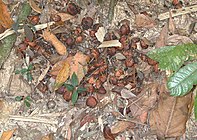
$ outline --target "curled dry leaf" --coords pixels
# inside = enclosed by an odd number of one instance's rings
[[[0,139],[1,140],[10,140],[13,134],[16,130],[17,129],[12,129],[14,130],[10,130],[4,131]]]
[[[43,33],[43,35],[42,35],[44,39],[52,44],[56,50],[58,54],[63,55],[67,55],[68,53],[65,45],[60,41],[58,39],[54,34],[47,30],[44,30]]]
[[[137,26],[138,27],[150,28],[154,27],[156,23],[155,22],[152,18],[147,15],[141,14],[137,14],[135,18],[135,23]]]
[[[123,132],[129,128],[136,126],[134,124],[134,123],[126,121],[118,121],[115,125],[111,127],[111,131],[113,134],[117,134]]]
[[[108,140],[115,140],[115,136],[116,135],[112,134],[111,130],[108,126],[104,126],[103,133],[105,139]]]
[[[43,10],[39,8],[37,4],[36,4],[34,0],[29,0],[29,3],[32,9],[38,13],[41,13],[42,11]]]
[[[162,93],[161,96],[160,101],[156,109],[151,112],[150,117],[150,125],[152,130],[156,132],[157,136],[162,137],[160,138],[171,137],[178,137],[184,134],[185,133],[186,125],[187,120],[189,115],[189,108],[193,106],[191,105],[192,101],[192,93],[187,94],[186,96],[176,97],[171,96],[167,93]]]
[[[121,47],[121,42],[120,44],[119,40],[109,40],[111,41],[106,41],[102,42],[102,44],[98,46],[98,48],[102,48],[115,47]]]

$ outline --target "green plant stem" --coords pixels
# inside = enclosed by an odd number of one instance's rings
[[[118,0],[110,0],[109,8],[108,17],[109,22],[111,23],[114,16],[114,9],[116,4]]]

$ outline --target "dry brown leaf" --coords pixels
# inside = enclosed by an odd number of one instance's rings
[[[59,41],[57,37],[49,31],[48,30],[44,30],[43,33],[43,35],[42,35],[44,39],[52,44],[56,50],[58,54],[63,55],[68,55],[67,49],[65,45],[60,41]]]
[[[71,64],[70,65],[70,76],[75,72],[78,78],[79,82],[80,84],[80,82],[83,78],[87,72],[88,69],[87,64],[88,60],[89,62],[88,58],[89,60],[88,56],[87,56],[80,52],[76,53],[72,60]]]
[[[58,14],[61,18],[61,22],[62,20],[63,22],[71,19],[75,17],[67,13],[58,13],[57,16]]]
[[[117,134],[123,132],[129,128],[134,127],[134,123],[126,121],[118,121],[116,124],[111,127],[111,131],[113,134]]]
[[[104,126],[103,133],[105,139],[108,140],[115,140],[115,136],[116,135],[112,134],[111,130],[108,126]]]
[[[190,38],[186,36],[182,36],[177,34],[176,34],[169,36],[167,39],[167,43],[165,44],[170,45],[176,45],[189,43],[193,43],[193,42]]]
[[[176,29],[175,24],[172,17],[172,12],[170,10],[169,15],[170,13],[169,24],[169,33],[170,31],[173,35],[175,33]]]
[[[166,45],[166,41],[168,36],[168,24],[166,23],[164,27],[162,29],[159,36],[156,41],[155,47],[158,48],[162,47]]]
[[[52,133],[51,133],[47,135],[42,137],[41,140],[54,140],[54,137]]]
[[[41,10],[37,5],[34,0],[29,0],[29,3],[32,9],[38,13],[41,13],[42,12],[42,8]]]
[[[58,74],[56,78],[56,80],[55,91],[57,89],[68,79],[70,71],[70,65],[69,61],[65,61],[62,68],[61,69]]]
[[[119,40],[109,40],[111,41],[107,41],[101,42],[103,43],[96,48],[101,48],[114,47],[121,47],[121,42],[120,44]]]
[[[1,25],[6,29],[11,28],[13,23],[13,21],[10,16],[10,12],[9,14],[7,6],[2,0],[0,0],[0,25]]]
[[[0,139],[1,140],[10,140],[13,134],[16,130],[17,129],[12,129],[14,130],[10,130],[4,131]]]
[[[150,28],[154,27],[156,23],[155,22],[152,18],[147,15],[141,14],[137,14],[135,18],[135,23],[137,26],[138,27]]]
[[[186,123],[189,115],[188,110],[189,112],[189,108],[192,98],[192,94],[190,93],[185,96],[181,97],[175,97],[171,96],[167,93],[162,93],[161,96],[159,103],[157,107],[154,111],[151,112],[150,117],[150,124],[151,128],[157,135],[158,136],[162,138],[169,137],[177,137],[182,135],[185,133]]]

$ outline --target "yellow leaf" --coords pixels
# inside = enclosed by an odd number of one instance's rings
[[[57,89],[68,79],[70,70],[70,66],[69,61],[65,61],[64,65],[63,66],[59,72],[56,78],[55,91]]]
[[[10,139],[15,131],[17,129],[12,130],[4,131],[0,139],[1,140],[10,140]]]
[[[56,50],[58,54],[63,55],[67,55],[68,54],[67,51],[66,46],[60,41],[58,39],[54,34],[47,30],[44,30],[43,33],[43,35],[42,35],[44,39],[52,44]]]

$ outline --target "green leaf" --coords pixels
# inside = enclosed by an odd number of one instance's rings
[[[24,100],[25,105],[28,107],[30,107],[31,106],[29,102],[27,101],[29,100]]]
[[[29,101],[32,102],[32,100],[30,96],[28,96],[24,99]]]
[[[74,72],[71,77],[71,82],[74,87],[76,87],[79,83],[78,77],[77,76],[75,72]]]
[[[16,70],[15,73],[16,74],[20,74],[20,70]]]
[[[77,90],[78,94],[79,93],[87,91],[87,89],[82,87],[78,87]]]
[[[182,44],[184,45],[172,46],[167,46],[159,48],[149,52],[147,55],[152,59],[157,60],[155,61],[159,62],[159,68],[165,70],[169,70],[176,71],[183,65],[185,61],[190,60],[195,60],[197,57],[197,45],[195,44]]]
[[[197,95],[195,96],[194,107],[194,112],[195,118],[197,121]]]
[[[180,70],[170,77],[167,83],[168,88],[173,96],[182,96],[188,93],[188,92],[194,87],[192,86],[197,84],[197,62],[193,62],[193,63],[188,64],[180,69]]]
[[[17,101],[22,101],[23,100],[23,96],[16,96],[15,99]]]
[[[4,62],[7,58],[9,55],[14,44],[16,40],[16,34],[12,34],[12,35],[6,37],[0,41],[0,46],[1,50],[0,51],[0,68],[1,68]]]
[[[67,89],[69,91],[73,91],[74,90],[74,86],[70,84],[64,84],[64,85]]]
[[[27,75],[27,79],[28,81],[32,81],[33,79],[33,78],[30,72],[28,71],[26,75]]]
[[[74,105],[77,101],[78,97],[78,92],[75,90],[72,95],[72,96],[71,100]]]
[[[28,70],[29,69],[24,68],[20,70],[20,72],[22,75],[26,73]]]
[[[22,2],[22,7],[20,8],[21,12],[20,10],[19,13],[18,17],[17,22],[20,23],[27,19],[27,16],[29,16],[31,12],[31,7],[28,2],[24,2],[23,4]]]
[[[28,71],[32,70],[33,69],[33,65],[31,63],[28,67]]]

